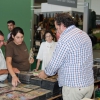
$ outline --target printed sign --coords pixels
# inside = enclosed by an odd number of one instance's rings
[[[51,4],[59,5],[68,7],[72,7],[77,8],[77,0],[48,0],[48,3]]]

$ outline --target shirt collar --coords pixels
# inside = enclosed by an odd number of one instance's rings
[[[51,40],[53,41],[50,43],[46,41],[46,44],[50,45],[51,44],[55,41]]]
[[[0,49],[0,53],[2,53],[1,48]]]
[[[70,26],[63,31],[61,35],[61,36],[65,34],[76,27],[75,25],[72,25]]]

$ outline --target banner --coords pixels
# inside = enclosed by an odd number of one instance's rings
[[[77,8],[77,0],[47,0],[48,2],[48,4],[61,5],[61,6],[72,7]]]

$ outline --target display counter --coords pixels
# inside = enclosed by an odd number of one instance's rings
[[[61,99],[61,88],[59,88],[57,79],[57,75],[50,77],[46,78],[48,79],[43,80],[38,78],[39,77],[34,76],[33,72],[22,72],[19,74],[17,74],[18,77],[21,82],[17,87],[13,87],[11,84],[11,79],[12,79],[10,75],[8,77],[8,82],[5,84],[1,84],[0,100],[52,100],[60,97]],[[36,72],[35,74],[37,74]]]

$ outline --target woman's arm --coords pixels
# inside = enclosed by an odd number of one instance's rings
[[[6,57],[6,61],[7,67],[9,71],[9,73],[10,73],[12,77],[16,75],[15,73],[19,73],[20,72],[17,68],[13,68],[11,63],[12,61],[12,57]]]
[[[39,59],[38,58],[37,65],[35,70],[36,72],[39,68],[41,60]]]
[[[12,57],[6,57],[6,61],[7,67],[9,71],[10,75],[11,73],[12,79],[12,85],[14,86],[18,86],[16,85],[21,82],[19,80],[15,73],[19,73],[20,72],[17,68],[13,68],[11,63],[12,61]]]

